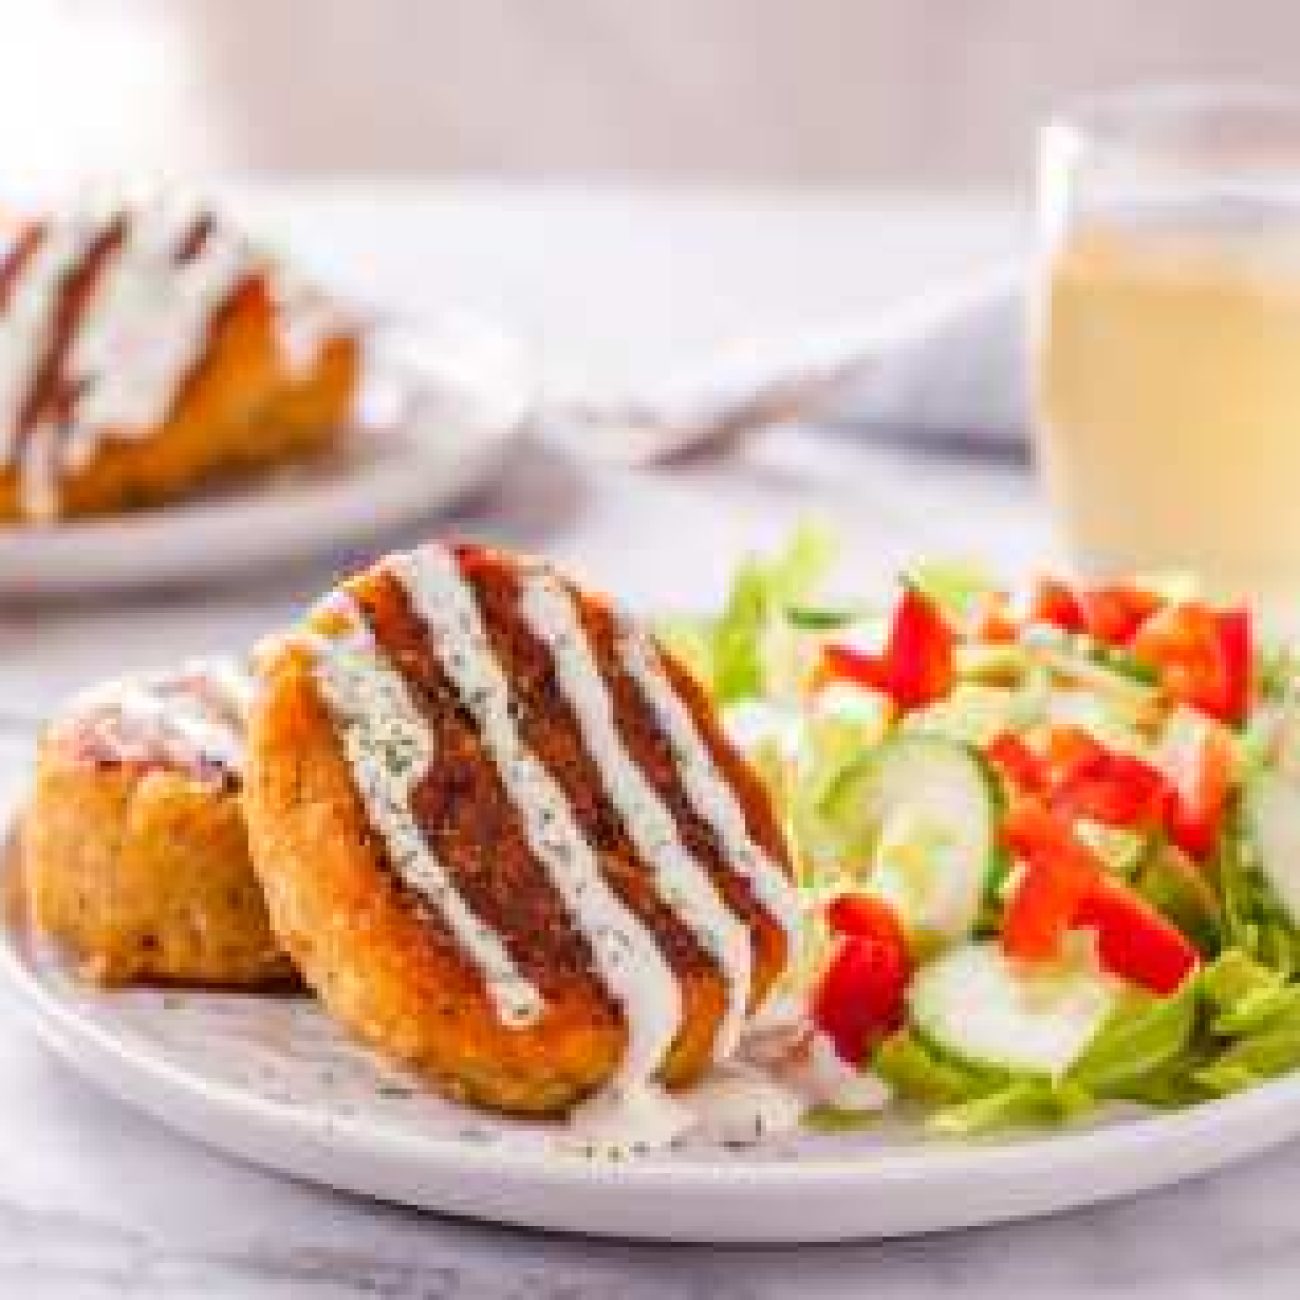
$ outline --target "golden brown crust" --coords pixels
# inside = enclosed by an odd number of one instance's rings
[[[371,833],[334,729],[312,678],[310,650],[290,641],[271,652],[264,666],[264,687],[250,727],[246,801],[254,862],[267,896],[273,926],[304,976],[339,1020],[387,1055],[411,1065],[451,1096],[511,1112],[560,1114],[609,1079],[627,1043],[622,1016],[594,973],[585,940],[574,929],[533,853],[478,734],[432,656],[426,634],[397,583],[380,566],[347,586],[393,666],[403,674],[433,733],[433,765],[412,804],[437,857],[473,909],[503,940],[517,966],[544,994],[545,1011],[525,1029],[502,1026],[482,979],[439,920],[416,900],[386,865],[382,843]],[[682,1028],[661,1073],[669,1085],[688,1084],[706,1068],[727,998],[723,975],[684,924],[658,899],[580,742],[577,723],[558,696],[549,660],[516,613],[517,560],[498,553],[463,549],[462,568],[476,593],[496,656],[510,682],[522,736],[563,790],[615,891],[654,935],[677,977],[683,1000]],[[692,831],[704,861],[754,935],[757,991],[765,991],[785,963],[784,936],[724,864],[718,846],[696,826]],[[761,788],[721,738],[701,696],[686,701],[743,801],[759,842],[783,865],[785,850]],[[675,784],[670,757],[648,753],[649,722],[624,732],[634,757],[661,787]],[[599,621],[599,604],[580,595],[583,613]]]
[[[326,341],[313,365],[295,371],[281,344],[277,312],[263,275],[248,280],[214,322],[206,354],[179,394],[168,421],[149,437],[104,441],[88,466],[61,476],[60,509],[65,518],[108,513],[179,498],[214,480],[247,474],[301,458],[330,446],[350,415],[359,381],[360,349],[358,338],[344,330]],[[0,523],[24,521],[17,468],[0,466]]]
[[[94,761],[65,734],[53,733],[42,743],[33,798],[22,825],[23,873],[34,924],[74,952],[85,975],[107,984],[153,981],[243,987],[288,983],[294,974],[270,931],[265,905],[251,868],[239,795],[225,779],[206,780],[163,765]]]
[[[291,644],[275,652],[266,668],[264,689],[250,728],[246,799],[253,858],[276,932],[310,986],[344,1025],[384,1054],[414,1068],[448,1096],[507,1111],[546,1114],[559,1112],[610,1076],[622,1051],[623,1031],[606,1000],[582,980],[555,986],[542,1019],[533,1026],[514,1030],[501,1024],[482,981],[442,926],[407,894],[384,864],[382,850],[369,830],[331,722],[318,697],[305,651]]]

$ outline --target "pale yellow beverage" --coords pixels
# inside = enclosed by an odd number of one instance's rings
[[[1067,542],[1083,567],[1103,573],[1191,569],[1216,592],[1256,596],[1273,605],[1300,603],[1300,225],[1288,228],[1239,222],[1225,227],[1094,220],[1069,230],[1047,261],[1036,311],[1033,356],[1038,452]]]

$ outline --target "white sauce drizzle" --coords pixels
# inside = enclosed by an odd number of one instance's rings
[[[666,677],[648,638],[635,628],[625,627],[619,641],[623,665],[635,682],[654,713],[672,749],[678,773],[694,810],[716,835],[730,863],[748,880],[764,909],[783,928],[792,951],[800,933],[800,910],[797,890],[777,864],[750,838],[743,811],[729,784],[722,778],[691,716]]]
[[[433,760],[432,736],[401,675],[388,663],[360,613],[352,607],[344,633],[311,635],[307,640],[314,653],[314,678],[341,733],[344,749],[371,825],[384,841],[390,863],[401,879],[436,910],[483,979],[500,1018],[507,1026],[522,1027],[535,1021],[544,1007],[540,992],[519,972],[499,935],[470,909],[444,865],[437,859],[412,811],[412,797]],[[344,612],[337,599],[329,605],[334,614]]]
[[[59,515],[62,477],[86,469],[106,442],[147,438],[168,420],[180,388],[204,356],[214,316],[246,276],[257,272],[269,275],[285,366],[296,376],[315,364],[326,341],[346,325],[331,299],[276,267],[248,242],[212,223],[194,255],[178,262],[177,254],[201,215],[192,205],[165,200],[115,205],[101,198],[45,227],[35,247],[20,268],[0,322],[0,470],[17,466],[20,506],[27,517],[45,521]],[[63,283],[83,262],[91,247],[119,218],[126,221],[125,237],[97,275],[63,363],[63,376],[76,394],[66,424],[40,423],[19,437],[18,422],[49,347]]]
[[[234,661],[207,660],[190,662],[177,672],[123,678],[96,686],[75,697],[64,725],[91,727],[126,760],[144,761],[159,755],[183,766],[205,760],[237,773],[242,769],[244,753],[244,725],[253,681],[245,669]]]
[[[673,817],[629,753],[618,732],[610,697],[571,597],[556,578],[543,570],[524,578],[519,608],[526,625],[549,651],[561,692],[575,715],[586,751],[598,771],[603,789],[621,819],[634,848],[653,873],[658,894],[716,961],[727,985],[728,1008],[713,1041],[714,1061],[729,1059],[735,1050],[746,1016],[751,989],[752,951],[749,931],[719,895],[707,872],[682,843]]]
[[[44,229],[36,245],[19,270],[4,311],[0,315],[0,468],[12,462],[17,448],[18,425],[24,405],[31,392],[40,365],[47,352],[54,320],[54,310],[64,279],[81,264],[103,228],[101,224],[83,219]]]
[[[281,343],[286,364],[293,374],[306,374],[319,362],[325,346],[347,327],[343,314],[332,298],[284,268],[278,268],[273,281],[272,289],[280,320]]]
[[[389,559],[387,568],[406,589],[414,610],[429,630],[436,655],[462,701],[477,722],[485,746],[520,817],[531,848],[556,889],[576,927],[589,943],[601,982],[623,1009],[628,1038],[624,1057],[605,1091],[588,1104],[592,1112],[657,1109],[662,1114],[676,1113],[677,1106],[653,1081],[677,1034],[681,1020],[681,996],[676,978],[652,935],[616,895],[603,877],[597,856],[577,823],[561,790],[543,764],[525,747],[512,715],[510,687],[490,647],[474,593],[464,580],[452,553],[433,544]]]
[[[97,280],[64,364],[65,372],[81,393],[73,415],[72,433],[63,446],[60,469],[78,470],[90,462],[105,439],[128,440],[149,436],[168,419],[178,391],[205,351],[213,317],[249,272],[253,262],[247,246],[212,229],[193,256],[176,263],[177,231],[171,222],[145,209],[132,214],[122,246]]]

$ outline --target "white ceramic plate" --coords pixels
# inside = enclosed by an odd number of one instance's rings
[[[129,514],[68,523],[49,529],[0,529],[0,596],[62,594],[202,580],[261,568],[362,541],[445,508],[491,481],[522,431],[534,402],[534,381],[518,344],[482,322],[451,315],[420,330],[388,327],[372,334],[357,418],[336,452],[315,462],[183,502]]]
[[[559,1130],[484,1116],[431,1097],[345,1039],[307,998],[135,990],[103,993],[78,983],[50,950],[27,933],[18,906],[8,906],[0,933],[0,984],[50,1046],[80,1071],[132,1106],[209,1145],[274,1170],[333,1187],[441,1212],[532,1227],[643,1239],[780,1243],[887,1237],[996,1222],[1056,1211],[1165,1185],[1281,1142],[1300,1131],[1300,1078],[1284,1079],[1230,1099],[1163,1116],[1122,1115],[1089,1130],[957,1146],[928,1143],[903,1121],[868,1134],[809,1136],[765,1147],[736,1150],[700,1147],[611,1163],[559,1148]],[[13,903],[17,855],[8,853],[4,883]]]

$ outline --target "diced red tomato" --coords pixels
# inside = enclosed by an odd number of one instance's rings
[[[1106,749],[1092,734],[1082,727],[1064,724],[1052,727],[1048,733],[1046,744],[1046,759],[1055,781],[1068,779],[1072,773],[1089,769],[1106,755]]]
[[[1046,752],[1040,755],[1013,732],[1002,732],[986,747],[985,754],[1020,794],[1043,795],[1051,810],[1068,818],[1083,817],[1117,827],[1137,827],[1157,822],[1163,817],[1168,795],[1167,784],[1161,772],[1138,758],[1108,750],[1084,730],[1072,727],[1056,727],[1049,733]]]
[[[1224,657],[1228,684],[1226,693],[1227,721],[1237,724],[1245,719],[1253,700],[1255,685],[1255,666],[1253,624],[1249,612],[1241,607],[1219,612],[1217,617],[1220,646]]]
[[[898,604],[884,653],[876,656],[833,643],[824,646],[818,681],[844,679],[879,690],[889,695],[901,709],[919,708],[945,697],[951,689],[954,678],[954,635],[934,603],[917,590],[908,587]]]
[[[1162,995],[1173,993],[1198,963],[1198,951],[1180,930],[1137,894],[1119,882],[1102,874],[1093,881],[1080,900],[1073,921],[1073,925],[1096,930],[1099,960],[1105,969]]]
[[[820,660],[813,678],[813,688],[818,689],[832,681],[846,681],[871,689],[887,693],[887,667],[883,656],[874,655],[834,642],[829,642],[822,647]]]
[[[1021,737],[1010,731],[1003,731],[985,746],[985,756],[1007,779],[1015,789],[1025,794],[1038,794],[1047,792],[1049,782],[1049,774],[1046,762]]]
[[[1190,705],[1225,723],[1241,723],[1248,709],[1253,688],[1253,638],[1249,616],[1242,609],[1219,613],[1200,603],[1188,602],[1164,607],[1145,622],[1134,637],[1131,648],[1137,660],[1156,670],[1165,691],[1176,701]]]
[[[1036,801],[1026,800],[1012,809],[1002,827],[1003,842],[1023,869],[1023,874],[1005,908],[1001,936],[1003,948],[1011,956],[1026,960],[1043,960],[1055,956],[1085,894],[1102,870],[1094,854],[1075,839],[1068,826]]]
[[[972,631],[975,639],[986,644],[1010,644],[1017,640],[1020,628],[1009,609],[1006,594],[1000,591],[994,591],[985,596],[981,602],[972,623]]]
[[[902,1025],[905,1014],[905,994],[911,971],[911,961],[901,925],[887,903],[862,895],[846,895],[834,901],[827,913],[830,924],[843,935],[815,993],[812,1005],[813,1022],[832,1040],[838,1055],[853,1066],[862,1064],[874,1044]]]
[[[1090,588],[1081,592],[1078,599],[1083,614],[1085,629],[1094,638],[1110,645],[1127,646],[1144,622],[1160,608],[1161,600],[1153,593],[1129,585],[1114,584]]]
[[[1053,809],[1071,818],[1081,817],[1119,828],[1139,828],[1159,823],[1164,818],[1169,798],[1169,788],[1161,772],[1143,760],[1127,754],[1104,751],[1086,764],[1078,764],[1058,782],[1052,793],[1051,801]]]
[[[857,893],[844,893],[833,899],[826,909],[827,922],[834,933],[845,936],[876,940],[906,950],[907,942],[904,929],[895,911],[885,900],[869,894]]]
[[[914,589],[907,588],[896,611],[885,654],[888,670],[889,692],[902,708],[922,707],[945,696],[951,689],[954,677],[954,636],[934,603]]]
[[[1026,801],[1012,810],[1003,826],[1003,839],[1025,872],[1006,908],[1001,939],[1007,954],[1026,960],[1042,960],[1056,955],[1066,930],[1089,927],[1097,932],[1099,960],[1106,970],[1162,994],[1175,990],[1199,959],[1195,948],[1181,931],[1130,889],[1107,874],[1097,857],[1076,839],[1064,821],[1034,801]]]
[[[1030,615],[1031,621],[1048,624],[1070,633],[1085,631],[1086,623],[1083,609],[1074,591],[1067,584],[1051,579],[1040,579],[1036,587]]]

